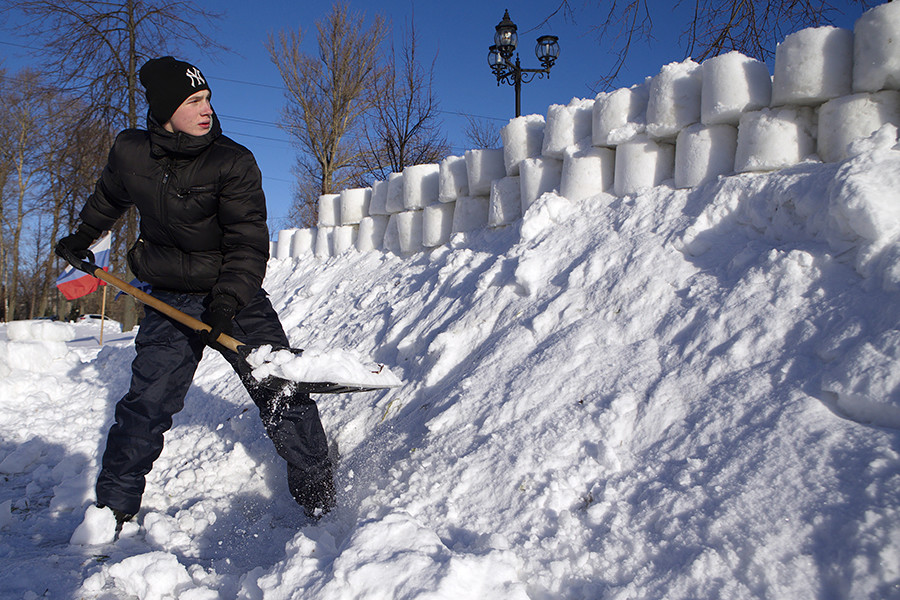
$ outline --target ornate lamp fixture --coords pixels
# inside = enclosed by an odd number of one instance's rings
[[[517,27],[510,18],[507,9],[500,23],[495,28],[494,45],[489,46],[488,63],[497,80],[498,86],[504,82],[515,87],[515,111],[517,118],[521,113],[521,86],[523,82],[528,83],[537,77],[542,79],[545,75],[549,78],[550,71],[559,55],[558,36],[546,35],[538,37],[535,53],[542,66],[540,69],[531,69],[521,68],[518,53],[512,61],[518,42]]]

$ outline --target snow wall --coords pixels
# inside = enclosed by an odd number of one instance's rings
[[[544,192],[556,192],[572,200],[593,200],[605,194],[623,198],[661,185],[690,188],[743,173],[779,170],[806,161],[841,162],[857,154],[865,145],[858,143],[873,136],[894,136],[900,123],[900,49],[893,41],[900,33],[900,3],[887,3],[865,12],[850,30],[826,26],[801,30],[786,37],[777,47],[773,75],[765,64],[733,51],[698,63],[688,60],[663,66],[658,74],[633,86],[549,107],[546,114],[513,118],[501,131],[503,149],[473,149],[433,164],[410,166],[369,188],[350,189],[320,197],[317,228],[281,230],[272,246],[272,258],[333,257],[349,251],[380,251],[408,255],[448,243],[455,234],[513,225]],[[846,244],[846,232],[832,232],[829,242]],[[828,213],[826,198],[819,210]],[[856,235],[866,238],[865,226]],[[878,243],[873,237],[861,243]]]

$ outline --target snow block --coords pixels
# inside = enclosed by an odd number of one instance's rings
[[[852,87],[853,49],[854,45],[853,34],[850,30],[827,26],[805,29],[786,36],[776,49],[772,95],[772,105],[819,105],[830,99],[850,94]]]
[[[275,259],[280,259],[289,258],[290,256],[291,241],[292,237],[296,231],[296,229],[283,229],[278,232],[277,237],[277,241],[275,245],[275,250],[271,257]]]
[[[373,182],[368,214],[371,215],[386,215],[391,214],[387,211],[386,204],[389,183],[387,180]]]
[[[394,213],[389,216],[382,244],[383,250],[396,254],[401,254],[400,241],[400,235],[398,225],[398,215],[401,213]]]
[[[316,231],[315,254],[316,258],[327,258],[334,255],[333,249],[334,227],[327,227],[319,226]]]
[[[841,161],[851,156],[850,147],[852,142],[866,138],[886,124],[900,125],[900,92],[889,90],[872,93],[860,93],[831,100],[819,107],[818,140],[817,154],[823,161],[830,162]]]
[[[358,251],[363,252],[381,249],[383,247],[385,234],[390,216],[384,215],[371,215],[361,220],[357,234],[356,247]]]
[[[333,227],[340,224],[340,194],[326,194],[319,196],[318,202],[318,226],[323,227]]]
[[[745,113],[740,120],[734,170],[738,172],[765,171],[780,169],[796,164],[815,152],[815,114],[812,108],[805,107],[766,109],[759,111]]]
[[[388,214],[393,214],[405,211],[404,202],[404,175],[401,171],[400,173],[391,173],[388,178],[388,188],[385,205]]]
[[[453,202],[461,196],[468,195],[468,180],[465,157],[463,156],[449,156],[441,161],[439,168],[439,193],[438,200],[442,202]]]
[[[545,122],[541,155],[548,158],[562,159],[565,149],[584,140],[589,144],[592,136],[592,126],[594,99],[583,99],[573,98],[568,105],[551,105],[548,110]]]
[[[612,188],[615,169],[615,151],[608,148],[595,147],[587,149],[580,149],[573,148],[567,149],[562,162],[562,166],[560,186],[560,195],[574,201],[582,200],[606,191]]]
[[[506,177],[506,171],[504,159],[504,151],[500,149],[475,149],[466,151],[465,156],[468,180],[469,194],[477,196],[487,196],[491,195],[492,181]]]
[[[341,225],[358,225],[363,218],[369,214],[369,210],[372,192],[372,188],[355,188],[344,190],[340,194],[340,209]]]
[[[537,157],[541,155],[544,137],[545,121],[543,115],[528,115],[511,119],[508,124],[501,129],[501,135],[503,146],[506,175],[511,176],[519,175],[519,165],[523,159]]]
[[[469,232],[487,227],[490,202],[490,197],[464,196],[460,196],[455,203],[452,226],[452,233]]]
[[[520,174],[519,178],[521,206],[521,214],[525,213],[530,206],[545,192],[559,191],[562,173],[562,160],[547,157],[522,160],[520,167]]]
[[[647,107],[649,99],[649,89],[651,78],[647,78],[644,83],[606,93],[599,93],[595,99],[592,116],[592,145],[597,146],[608,146],[613,147],[628,141],[645,132]]]
[[[455,203],[436,203],[426,207],[423,212],[423,246],[428,247],[435,247],[445,244],[449,241],[452,231]]]
[[[737,125],[742,113],[761,109],[769,106],[771,99],[771,78],[767,67],[764,63],[746,56],[738,52],[731,52],[705,60],[702,66],[701,119],[702,124],[710,125],[723,123]]]
[[[309,254],[313,254],[315,250],[315,244],[317,232],[316,228],[305,228],[303,229],[298,229],[292,237],[291,246],[291,256],[295,258],[304,256]]]
[[[406,210],[419,210],[437,201],[439,194],[439,187],[440,179],[439,174],[440,168],[438,164],[418,164],[405,167],[403,171],[404,178],[403,205]]]
[[[732,173],[734,169],[738,132],[736,127],[725,124],[706,126],[698,123],[690,126],[680,132],[676,141],[674,178],[676,188],[687,188],[696,187],[721,175]]]
[[[673,139],[681,130],[690,125],[699,122],[702,86],[702,70],[700,64],[688,59],[679,63],[671,63],[662,67],[660,73],[653,77],[650,83],[647,110],[647,133],[654,139]]]
[[[889,2],[866,11],[856,22],[854,28],[854,47],[853,92],[873,92],[885,89],[900,90],[900,2]]]
[[[632,140],[618,146],[616,150],[614,185],[615,195],[622,196],[635,193],[655,186],[672,177],[674,168],[674,146],[670,144],[654,141],[644,134]]]
[[[334,228],[333,237],[333,251],[335,256],[342,254],[355,247],[358,227],[354,225],[339,226]]]
[[[520,185],[520,176],[512,176],[498,179],[492,182],[488,218],[488,226],[497,227],[510,224],[522,217],[522,211]]]
[[[399,245],[400,254],[408,255],[423,250],[423,211],[419,210],[411,210],[395,214]]]

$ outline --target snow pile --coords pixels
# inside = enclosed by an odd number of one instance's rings
[[[128,536],[107,544],[110,522],[91,508],[93,483],[114,403],[127,391],[133,350],[128,339],[97,347],[95,339],[31,342],[46,349],[64,343],[68,360],[10,370],[0,381],[0,509],[1,589],[11,597],[146,598],[509,598],[892,597],[898,587],[900,446],[900,290],[896,132],[885,129],[856,148],[856,157],[838,165],[808,162],[785,169],[720,178],[692,191],[659,186],[625,198],[602,193],[580,202],[548,191],[530,206],[516,226],[454,234],[446,245],[408,257],[387,253],[349,253],[332,260],[272,260],[265,284],[295,347],[345,349],[389,367],[404,383],[390,391],[318,397],[318,406],[338,458],[338,508],[316,525],[306,519],[288,495],[283,466],[230,365],[210,350],[148,480],[144,503]],[[2,341],[7,356],[22,342]]]
[[[247,361],[253,369],[253,375],[258,381],[270,376],[298,382],[325,382],[349,385],[388,387],[395,387],[401,384],[400,380],[384,365],[372,363],[352,351],[336,349],[331,350],[311,348],[304,349],[302,353],[297,353],[284,349],[275,349],[267,344],[253,350],[247,357]]]
[[[75,326],[70,323],[65,323],[46,320],[23,320],[9,323],[7,327],[7,338],[12,341],[68,341],[74,339],[76,332]]]
[[[84,520],[78,526],[73,533],[69,543],[73,545],[88,546],[100,545],[112,543],[116,537],[116,520],[112,511],[94,506],[89,506],[85,512]],[[138,525],[133,522],[125,522],[119,536],[123,539],[136,535],[139,529]]]
[[[108,544],[110,519],[93,508],[92,489],[115,403],[128,389],[133,348],[127,333],[103,343],[79,330],[73,339],[10,339],[9,326],[0,326],[0,557],[0,590],[13,598],[158,599],[533,598],[895,598],[900,588],[900,369],[900,151],[893,117],[843,107],[853,96],[830,99],[835,127],[849,128],[825,144],[842,162],[823,162],[807,155],[812,135],[809,106],[759,104],[773,84],[756,63],[732,54],[702,65],[701,122],[684,126],[674,146],[648,132],[649,82],[594,99],[592,142],[615,154],[614,181],[607,181],[609,153],[568,145],[560,158],[519,152],[519,175],[508,175],[505,149],[475,150],[437,170],[437,197],[431,167],[426,209],[404,206],[404,173],[374,187],[358,240],[377,248],[375,230],[383,224],[382,252],[349,251],[356,226],[340,226],[340,209],[327,197],[312,256],[272,260],[264,283],[295,347],[351,350],[361,361],[388,365],[402,383],[391,390],[316,398],[337,464],[338,506],[317,524],[306,519],[287,491],[283,468],[252,403],[226,361],[208,351],[147,483],[142,508],[127,536]],[[892,86],[890,47],[873,63],[867,41],[900,31],[900,2],[866,12],[854,32],[854,92],[869,102],[895,90],[859,89],[859,81],[873,79]],[[817,46],[825,31],[787,40],[782,57]],[[426,240],[445,238],[446,214],[428,210],[436,201],[454,209],[448,241],[425,249]],[[305,378],[291,355],[259,364]],[[733,151],[747,172],[725,173],[719,154]],[[559,122],[577,117],[566,106],[553,116]],[[519,132],[516,151],[530,143]],[[838,54],[824,49],[823,64]]]

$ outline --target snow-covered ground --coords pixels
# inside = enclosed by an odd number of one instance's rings
[[[623,198],[602,194],[576,203],[553,193],[543,195],[516,225],[455,236],[448,246],[406,257],[374,252],[271,261],[265,284],[295,347],[353,350],[389,366],[404,382],[398,389],[318,398],[326,428],[340,453],[338,508],[317,524],[307,521],[288,493],[282,464],[263,431],[255,409],[225,362],[210,350],[149,480],[142,511],[114,545],[69,543],[92,501],[93,484],[113,407],[128,386],[132,335],[109,331],[101,348],[87,326],[61,333],[62,323],[1,328],[0,373],[0,594],[4,598],[197,599],[450,599],[900,598],[900,195],[900,158],[893,129],[844,164],[808,162],[775,173],[729,176],[690,191],[664,186]]]

